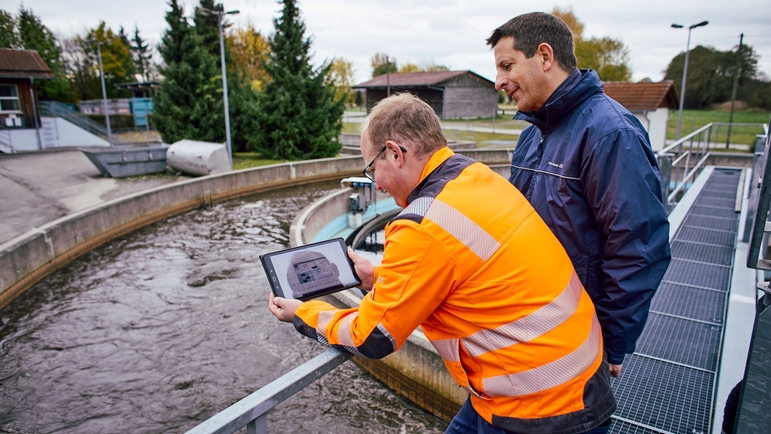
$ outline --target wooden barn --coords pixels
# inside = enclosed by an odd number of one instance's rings
[[[351,87],[366,91],[366,105],[368,114],[376,103],[390,94],[408,92],[417,96],[428,103],[441,119],[460,119],[486,117],[492,117],[497,111],[498,94],[493,82],[471,71],[449,71],[383,74],[368,81]]]
[[[618,102],[637,117],[648,132],[652,149],[657,152],[665,147],[667,126],[670,109],[678,108],[678,97],[676,89],[672,80],[666,80],[659,82],[646,81],[634,83],[622,82],[604,82],[604,90],[607,95]]]

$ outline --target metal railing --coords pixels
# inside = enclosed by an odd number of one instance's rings
[[[268,411],[326,374],[350,358],[353,355],[331,348],[246,397],[189,431],[188,434],[230,434],[246,426],[248,434],[267,434],[267,415]]]
[[[771,291],[768,280],[756,282],[759,293],[750,344],[739,401],[737,405],[734,432],[739,434],[765,432],[771,432],[771,415],[766,404],[771,400],[771,390],[767,387],[771,380],[771,368],[768,356],[771,351]],[[746,221],[751,226],[746,267],[759,270],[771,271],[771,261],[769,249],[769,236],[771,236],[771,222],[767,221],[771,205],[771,165],[769,160],[771,152],[771,137],[766,126],[764,141],[757,146],[762,152],[754,165],[750,185],[751,193],[749,202],[751,207],[749,211],[753,218]]]
[[[709,123],[678,140],[657,153],[657,160],[660,172],[662,189],[662,200],[670,211],[705,167],[711,152],[715,150],[724,150],[729,146],[717,141],[720,128],[729,126],[762,128],[763,134],[768,136],[768,124],[747,124]]]
[[[95,121],[86,115],[76,111],[68,106],[55,101],[40,101],[41,114],[44,116],[57,117],[62,118],[95,135],[105,139],[108,137],[107,130],[105,126]]]
[[[15,152],[12,141],[12,138],[9,130],[2,125],[0,125],[0,151],[7,151],[11,153]]]

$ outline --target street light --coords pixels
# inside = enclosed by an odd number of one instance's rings
[[[216,15],[218,20],[218,26],[221,57],[221,64],[224,104],[226,135],[226,144],[231,165],[233,164],[230,128],[229,116],[228,99],[225,56],[223,33],[223,17],[226,15],[235,15],[241,12],[238,10],[224,11],[224,6],[222,11],[207,9],[209,8],[199,7],[198,10],[203,15]]]
[[[106,89],[105,85],[101,51],[101,44],[105,43],[106,44],[111,45],[112,41],[111,40],[101,41],[94,39],[87,41],[97,45],[99,66],[100,70],[101,80],[101,85],[103,97],[103,104],[107,130],[109,146],[112,146],[112,141],[111,130],[108,107],[106,93]]]
[[[677,127],[676,140],[680,140],[681,130],[682,115],[684,102],[686,83],[687,71],[688,67],[689,51],[691,30],[695,28],[708,25],[708,21],[704,21],[699,23],[689,26],[688,31],[688,36],[686,53],[685,58],[683,76],[682,80],[679,111]],[[679,24],[672,24],[671,27],[677,29],[685,27]]]

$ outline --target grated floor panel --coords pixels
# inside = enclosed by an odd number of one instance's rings
[[[731,266],[733,258],[733,248],[707,245],[697,243],[682,241],[671,241],[672,256],[677,258],[687,260],[704,262],[726,266]]]
[[[646,355],[714,372],[716,368],[719,347],[722,331],[722,326],[709,324],[657,314],[651,314],[646,325],[646,332],[637,343],[637,353]]]
[[[709,434],[710,428],[716,372],[718,366],[725,313],[738,225],[738,214],[733,210],[741,170],[719,168],[714,170],[685,217],[683,223],[671,241],[673,259],[651,303],[651,312],[635,353],[626,357],[621,377],[610,380],[619,406],[609,433],[618,434],[680,433],[687,434]]]
[[[623,376],[611,381],[615,396],[625,398],[620,399],[616,415],[642,424],[672,433],[708,433],[712,393],[713,375],[700,371],[638,356],[632,354],[625,359]]]
[[[652,301],[651,312],[660,312],[666,314],[680,316],[713,323],[722,324],[725,308],[726,292],[712,291],[680,285],[667,283],[662,283]]]
[[[664,276],[663,280],[669,283],[679,283],[720,290],[727,290],[731,273],[731,269],[726,267],[717,267],[713,265],[688,261],[679,259],[673,258],[669,267]]]
[[[684,225],[691,227],[697,227],[716,230],[720,230],[734,232],[736,231],[738,222],[734,219],[717,218],[712,216],[689,215],[684,221]]]

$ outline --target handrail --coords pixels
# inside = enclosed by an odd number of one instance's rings
[[[350,358],[353,354],[341,352],[335,348],[331,348],[296,368],[234,404],[187,432],[187,434],[231,434],[246,426],[249,434],[267,434],[267,412],[277,405],[323,376]]]
[[[76,125],[93,134],[105,139],[107,138],[107,132],[106,127],[87,116],[63,104],[56,101],[40,101],[41,113],[45,116],[60,117]]]

